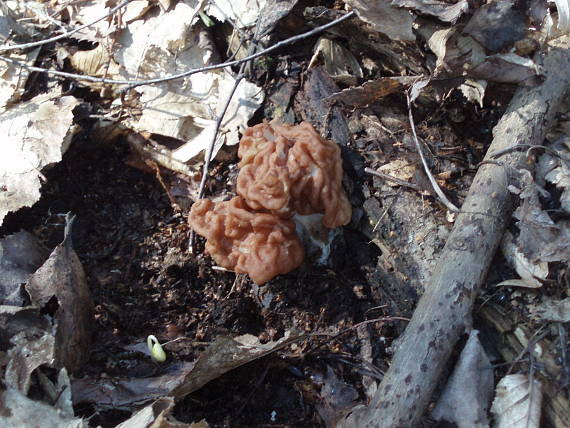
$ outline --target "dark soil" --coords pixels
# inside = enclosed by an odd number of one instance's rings
[[[212,268],[212,260],[203,253],[203,239],[198,237],[191,253],[189,247],[191,231],[187,223],[187,211],[174,207],[155,174],[134,168],[127,144],[122,139],[110,144],[92,140],[87,132],[77,137],[61,162],[45,173],[47,181],[42,190],[42,199],[34,206],[9,215],[0,231],[1,237],[24,228],[34,233],[51,249],[62,241],[65,212],[77,214],[73,235],[74,246],[83,264],[97,309],[91,358],[81,375],[99,377],[146,377],[160,374],[165,368],[126,350],[124,346],[143,341],[152,333],[162,342],[182,337],[187,338],[166,346],[170,361],[193,361],[216,336],[253,334],[265,342],[280,339],[288,330],[317,334],[291,348],[228,372],[177,404],[173,416],[188,423],[206,418],[210,426],[252,427],[256,426],[305,427],[326,425],[322,389],[330,369],[361,401],[366,399],[363,377],[375,377],[371,364],[380,372],[386,369],[392,354],[392,342],[406,327],[403,320],[360,323],[382,317],[409,318],[449,227],[444,208],[430,195],[427,183],[423,194],[409,189],[395,188],[364,174],[363,166],[375,167],[400,158],[419,165],[417,154],[409,138],[405,100],[398,96],[364,109],[344,111],[352,139],[343,150],[348,170],[346,184],[355,207],[354,219],[337,240],[328,266],[316,266],[309,261],[292,273],[277,277],[261,288],[254,285],[248,277]],[[430,150],[430,166],[451,199],[460,206],[475,170],[491,139],[491,130],[510,95],[510,89],[501,92],[491,90],[486,105],[497,105],[483,110],[465,102],[458,92],[444,101],[423,100],[416,116],[418,131]],[[291,102],[294,93],[302,90],[303,64],[278,64],[274,75],[257,76],[276,100],[286,90],[287,117],[298,119],[308,116]],[[208,196],[230,195],[235,174],[235,151],[231,152],[213,166]],[[111,427],[130,416],[128,411],[80,405],[76,410],[94,426]],[[504,263],[499,257],[493,275],[506,278]],[[390,110],[393,120],[375,128],[366,124],[385,118]],[[170,171],[160,170],[165,182],[172,183],[178,179]],[[420,168],[412,182],[426,183]],[[293,70],[286,79],[278,70]],[[493,293],[489,298],[506,303]],[[268,99],[266,111],[273,110]]]

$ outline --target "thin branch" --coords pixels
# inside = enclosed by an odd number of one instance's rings
[[[408,108],[408,112],[409,120],[413,135],[415,144],[420,156],[424,170],[430,181],[434,190],[441,201],[449,210],[456,213],[460,211],[453,203],[449,201],[437,183],[430,171],[426,161],[417,136],[413,119],[411,102],[409,93],[410,92],[406,91],[406,95]]]
[[[215,144],[222,122],[236,90],[244,76],[244,72],[246,63],[243,63],[240,68],[238,75],[237,75],[233,86],[222,111],[219,115],[216,121],[215,130],[209,145],[208,145],[205,156],[202,176],[199,188],[198,198],[204,197],[205,185],[209,171],[209,167]]]
[[[28,65],[24,63],[0,56],[0,59],[9,63],[20,66],[32,71],[40,72],[55,76],[73,79],[80,81],[87,81],[105,84],[120,85],[128,85],[123,91],[135,88],[139,86],[170,81],[179,79],[199,73],[242,64],[267,54],[290,44],[297,42],[326,30],[354,16],[354,12],[352,11],[343,16],[325,25],[317,27],[305,33],[291,37],[281,41],[270,47],[241,59],[193,69],[185,72],[164,77],[146,80],[123,80],[102,78],[58,71]]]
[[[86,24],[80,26],[74,29],[60,35],[51,38],[28,43],[0,47],[0,52],[4,52],[19,49],[25,49],[40,46],[66,38],[73,34],[78,32],[104,19],[113,14],[118,10],[122,8],[133,0],[126,0],[117,6],[111,9],[109,12],[95,20]],[[35,71],[40,71],[38,70],[32,70]]]
[[[382,178],[386,180],[394,182],[402,186],[410,188],[419,192],[423,192],[422,191],[421,187],[415,184],[406,182],[406,181],[397,178],[390,175],[386,174],[383,173],[370,168],[365,168],[365,172],[372,175]]]

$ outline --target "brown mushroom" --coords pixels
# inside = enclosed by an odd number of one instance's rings
[[[252,212],[241,197],[237,196],[229,201],[215,203],[208,199],[201,199],[195,202],[191,210],[189,218],[190,224],[195,231],[207,239],[206,249],[219,266],[233,270],[238,273],[248,273],[254,282],[260,285],[280,274],[288,273],[301,265],[304,258],[304,248],[295,232],[295,225],[293,221],[281,218],[275,214]]]
[[[334,143],[321,137],[310,124],[305,122],[295,126],[272,123],[260,124],[246,130],[241,140],[238,155],[241,160],[239,164],[240,170],[237,182],[237,193],[244,198],[248,206],[255,210],[265,210],[283,217],[289,217],[295,213],[302,214],[324,213],[323,224],[330,229],[344,225],[350,221],[352,212],[351,206],[342,187],[342,161],[339,147]]]
[[[321,137],[310,124],[305,123],[295,126],[272,122],[260,124],[245,130],[238,153],[240,170],[237,181],[237,196],[229,201],[215,203],[207,199],[198,200],[191,209],[189,221],[194,230],[207,239],[206,249],[218,265],[242,273],[248,273],[254,282],[262,284],[279,274],[287,273],[301,265],[305,254],[304,248],[296,233],[292,215],[322,214],[322,225],[328,228],[335,228],[348,223],[351,218],[351,206],[342,187],[342,163],[339,147],[334,143]]]

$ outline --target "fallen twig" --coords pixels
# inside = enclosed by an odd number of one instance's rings
[[[512,213],[513,197],[508,190],[503,168],[521,168],[524,153],[513,151],[502,158],[502,165],[484,164],[479,168],[463,206],[470,212],[460,212],[433,274],[402,337],[389,369],[369,406],[356,409],[340,426],[377,427],[413,426],[417,424],[425,409],[456,342],[471,327],[471,312],[474,302]],[[570,83],[570,76],[567,72],[570,56],[567,46],[569,36],[564,36],[551,45],[548,53],[537,56],[536,63],[542,63],[547,79],[539,86],[518,88],[507,110],[493,131],[494,139],[488,151],[489,155],[523,144],[541,144],[549,125]]]
[[[237,88],[244,76],[244,71],[247,63],[243,63],[241,66],[231,91],[221,112],[217,118],[215,127],[215,131],[205,153],[204,163],[201,180],[198,192],[198,198],[203,198],[205,190],[205,185],[209,171],[209,167],[215,144],[221,124]]]
[[[415,144],[420,156],[424,170],[435,192],[441,201],[450,211],[458,213],[459,209],[448,199],[439,186],[437,182],[431,173],[428,166],[426,161],[418,139],[413,118],[411,101],[409,92],[407,90],[406,93],[409,120],[414,139]]]
[[[0,56],[0,60],[25,68],[31,71],[39,72],[54,76],[72,79],[79,81],[86,81],[104,84],[117,85],[128,85],[121,90],[124,92],[139,86],[165,82],[184,78],[195,74],[219,69],[231,66],[242,64],[294,43],[324,31],[354,16],[354,12],[352,11],[343,16],[327,24],[315,28],[305,33],[300,34],[281,41],[270,47],[238,60],[228,61],[221,63],[189,70],[185,72],[159,78],[144,80],[132,80],[110,79],[46,69],[39,67],[31,66],[27,64],[4,56]]]
[[[375,170],[371,168],[365,168],[365,172],[369,173],[370,174],[398,184],[402,186],[410,188],[419,192],[423,191],[422,190],[418,185],[411,183],[409,183],[405,181],[384,173]]]
[[[73,29],[60,35],[38,41],[14,45],[4,46],[0,46],[0,52],[4,52],[11,51],[19,49],[25,49],[39,46],[54,42],[69,37],[69,36],[95,24],[96,23],[106,18],[125,6],[133,0],[126,0],[113,8],[109,10],[109,12],[93,21]],[[34,71],[40,71],[38,70],[31,70]],[[2,59],[6,60],[5,58]]]

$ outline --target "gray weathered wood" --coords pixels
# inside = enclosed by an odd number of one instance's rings
[[[456,341],[470,328],[472,306],[512,213],[512,197],[507,188],[507,169],[520,167],[525,151],[513,150],[497,159],[502,165],[487,163],[482,165],[477,173],[435,270],[404,333],[389,370],[386,374],[371,404],[366,408],[356,409],[343,425],[354,427],[407,427],[415,425],[423,414]],[[570,53],[568,49],[568,38],[564,37],[549,49],[548,53],[542,57],[546,80],[538,87],[522,87],[517,90],[506,112],[493,131],[494,138],[485,159],[491,160],[495,153],[524,144],[542,144],[548,126],[570,82]]]

